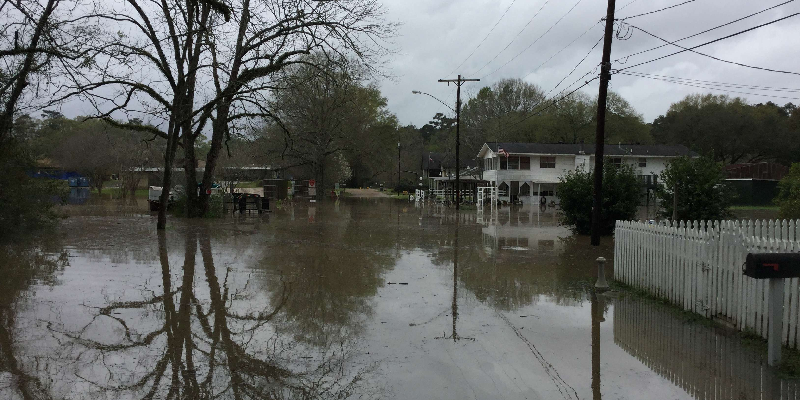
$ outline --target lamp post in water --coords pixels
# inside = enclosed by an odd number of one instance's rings
[[[460,202],[459,189],[460,180],[459,177],[459,168],[460,164],[458,158],[459,141],[458,132],[458,124],[460,107],[460,103],[456,105],[459,107],[458,111],[443,101],[432,95],[424,92],[413,90],[411,94],[421,94],[426,95],[436,100],[447,107],[452,111],[457,114],[457,125],[456,148],[456,188],[455,187],[457,196],[456,203],[456,208],[458,211]],[[459,87],[459,97],[460,95],[460,85]],[[457,100],[460,101],[460,96]]]
[[[401,144],[398,140],[397,146],[398,152],[398,187],[400,186],[401,172]]]

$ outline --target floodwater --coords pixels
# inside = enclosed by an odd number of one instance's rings
[[[780,379],[764,363],[765,353],[720,330],[694,322],[662,305],[624,293],[593,295],[596,257],[605,256],[612,264],[613,245],[608,237],[598,249],[558,225],[552,212],[501,209],[496,213],[452,210],[387,199],[367,199],[296,205],[269,213],[202,220],[171,219],[169,229],[159,234],[144,201],[88,202],[67,207],[70,215],[56,230],[3,245],[0,257],[0,398],[5,399],[540,399],[750,399],[795,398],[797,383]]]

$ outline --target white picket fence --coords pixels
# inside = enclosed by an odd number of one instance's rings
[[[741,274],[747,253],[800,252],[800,220],[779,220],[757,221],[681,221],[677,223],[651,223],[631,221],[617,221],[615,235],[614,279],[707,317],[724,320],[742,330],[746,330],[766,338],[768,331],[768,280],[756,280]],[[800,322],[800,283],[797,277],[786,281],[784,293],[783,344],[795,348],[799,347],[798,326]]]

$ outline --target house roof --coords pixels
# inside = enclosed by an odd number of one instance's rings
[[[486,142],[477,157],[482,158],[489,149],[496,154],[500,148],[511,154],[542,154],[565,155],[577,155],[581,154],[592,155],[595,153],[595,146],[590,144],[539,143],[516,143]],[[668,157],[689,156],[693,157],[698,155],[683,145],[651,145],[629,144],[606,144],[604,148],[604,154],[607,156],[657,156]]]

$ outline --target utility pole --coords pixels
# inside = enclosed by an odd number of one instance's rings
[[[600,242],[600,233],[602,209],[602,195],[603,165],[605,134],[604,130],[605,126],[607,99],[608,83],[610,79],[610,55],[613,36],[613,31],[615,7],[615,0],[608,0],[607,14],[605,24],[605,30],[599,89],[597,113],[596,142],[595,157],[594,180],[594,193],[592,215],[591,238],[591,245],[595,246],[599,246]]]
[[[459,73],[457,79],[439,79],[438,82],[442,82],[451,83],[455,83],[457,87],[456,118],[457,116],[456,127],[456,189],[456,209],[460,210],[460,202],[461,198],[460,193],[460,112],[461,104],[460,93],[461,85],[465,82],[475,81],[473,82],[481,81],[478,79],[471,79],[463,78]]]

